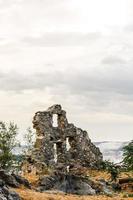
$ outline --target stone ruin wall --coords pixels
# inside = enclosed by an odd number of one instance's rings
[[[31,163],[35,162],[38,169],[39,170],[43,169],[44,166],[48,166],[56,168],[63,170],[67,170],[68,166],[72,168],[76,166],[91,167],[97,167],[102,160],[102,155],[100,151],[91,141],[89,137],[87,132],[81,129],[74,126],[73,124],[69,123],[66,117],[66,111],[62,110],[61,105],[54,105],[45,111],[40,111],[36,113],[33,119],[33,128],[36,129],[37,138],[35,143],[35,147],[31,153],[28,159],[29,159]],[[57,118],[57,125],[58,126],[54,127],[53,119],[56,114]]]

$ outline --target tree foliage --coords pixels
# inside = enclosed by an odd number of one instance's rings
[[[126,167],[128,170],[132,170],[133,172],[133,139],[130,143],[123,147],[123,162]]]
[[[0,124],[0,168],[7,169],[8,169],[12,166],[15,161],[15,157],[12,152],[12,150],[19,144],[16,141],[16,137],[18,133],[18,129],[17,125],[12,122],[8,123],[10,124],[5,124],[7,123],[1,121]]]
[[[110,173],[111,177],[111,181],[115,181],[116,182],[120,172],[119,167],[112,162],[111,162],[107,160],[106,160],[102,162],[102,169],[108,171],[106,172]]]
[[[24,134],[25,143],[27,147],[27,151],[28,151],[33,148],[35,138],[35,134],[30,127],[26,129],[28,130],[27,131],[25,135]]]

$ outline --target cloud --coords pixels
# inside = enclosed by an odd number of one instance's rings
[[[84,34],[82,33],[76,33],[71,32],[67,33],[47,33],[44,35],[40,37],[26,37],[22,39],[22,43],[23,42],[26,44],[34,46],[45,46],[49,47],[49,46],[53,47],[60,46],[88,46],[93,42],[95,42],[102,37],[102,34],[98,32]]]
[[[124,27],[124,31],[131,33],[133,32],[133,24],[129,24]]]
[[[78,70],[73,68],[73,72],[69,68],[63,71],[51,69],[50,71],[45,72],[26,75],[19,74],[18,72],[12,71],[11,71],[7,73],[0,73],[0,90],[13,91],[19,92],[21,91],[33,89],[31,90],[40,90],[48,88],[53,91],[53,89],[60,87],[61,87],[68,92],[76,95],[81,94],[81,95],[85,95],[90,92],[96,92],[100,94],[102,93],[100,92],[107,93],[113,93],[132,96],[133,92],[133,88],[132,69],[131,67],[123,67],[119,66],[115,67],[103,68],[102,67],[95,71],[88,71],[86,68],[86,71]],[[118,75],[119,72],[119,77]]]
[[[0,25],[1,29],[0,34],[0,95],[1,103],[0,107],[1,113],[1,117],[10,121],[10,119],[19,120],[21,125],[31,121],[31,116],[38,110],[42,110],[54,103],[61,103],[70,114],[70,121],[79,123],[79,127],[84,127],[94,132],[93,138],[100,139],[113,138],[120,138],[119,131],[127,140],[127,131],[132,137],[133,105],[133,68],[132,70],[133,62],[132,21],[133,17],[130,16],[130,12],[125,12],[126,6],[129,7],[129,0],[119,1],[114,0],[109,3],[105,0],[100,1],[96,0],[93,2],[90,0],[27,0],[0,0]],[[126,23],[128,27],[125,26],[125,19],[127,19]]]
[[[5,1],[1,1],[0,8],[0,26],[1,28],[0,37],[6,36],[6,38],[16,39],[20,39],[24,37],[35,36],[41,36],[48,31],[51,32],[64,30],[67,31],[73,31],[78,29],[80,30],[81,29],[76,27],[78,26],[79,28],[81,24],[78,25],[77,17],[74,15],[75,11],[72,9],[71,11],[71,6],[69,5],[70,1],[58,0],[43,0],[45,1],[40,0],[36,1],[36,0],[9,0]]]
[[[115,65],[119,65],[126,64],[126,60],[120,57],[118,57],[114,55],[113,57],[113,55],[111,56],[105,57],[102,61],[103,64]]]

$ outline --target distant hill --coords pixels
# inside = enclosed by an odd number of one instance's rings
[[[108,141],[104,141],[102,142],[94,142],[95,145],[100,148],[100,149],[103,154],[104,160],[108,160],[112,161],[116,163],[120,163],[118,162],[122,161],[122,149],[125,145],[129,143],[130,142],[118,142]]]

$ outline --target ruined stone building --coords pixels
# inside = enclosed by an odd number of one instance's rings
[[[62,169],[66,170],[67,167],[75,166],[94,167],[98,166],[102,159],[102,155],[100,151],[91,141],[89,137],[87,132],[81,129],[74,126],[74,124],[69,123],[66,117],[66,112],[62,109],[61,105],[53,105],[53,106],[49,108],[45,111],[40,111],[36,113],[33,119],[33,126],[36,131],[37,136],[35,144],[35,148],[33,150],[31,154],[32,156],[32,160],[35,160],[37,164],[38,163],[44,163],[44,165],[56,167],[62,166]],[[54,118],[56,118],[56,124],[54,124]]]

